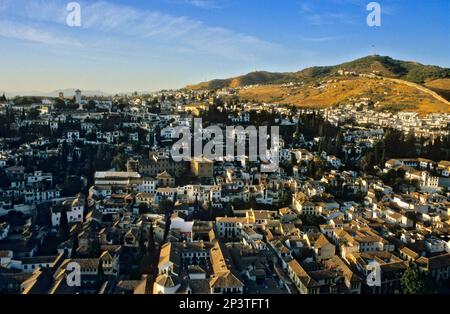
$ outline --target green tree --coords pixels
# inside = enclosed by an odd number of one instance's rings
[[[404,273],[401,279],[401,283],[404,294],[432,294],[437,293],[436,284],[432,278],[428,274],[424,272],[420,272],[417,268],[409,267]]]

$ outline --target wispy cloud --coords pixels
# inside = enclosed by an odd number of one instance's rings
[[[310,3],[304,2],[300,4],[300,11],[301,13],[305,13],[312,12],[313,11],[313,7]]]
[[[303,37],[299,38],[303,41],[310,42],[326,42],[339,40],[345,37],[341,36],[324,36],[322,37]]]
[[[10,38],[28,41],[46,44],[55,45],[80,46],[82,45],[79,42],[70,38],[57,36],[49,32],[44,31],[38,28],[10,21],[0,21],[0,37]]]
[[[194,7],[204,9],[218,9],[222,8],[228,4],[229,0],[164,0],[168,2],[181,5],[193,6]]]
[[[129,41],[134,39],[137,45],[172,45],[174,50],[183,50],[211,54],[232,59],[253,59],[259,54],[277,50],[279,46],[250,35],[239,33],[226,28],[210,26],[201,21],[185,16],[178,16],[151,10],[141,10],[135,7],[115,4],[106,1],[80,2],[82,13],[82,30],[90,34],[97,34],[98,39],[105,35],[109,38],[115,37],[119,41]],[[67,2],[58,0],[44,1],[40,0],[32,1],[17,0],[16,5],[18,9],[15,14],[20,15],[28,20],[56,24],[60,26],[64,26],[67,13],[65,9]],[[200,6],[213,5],[217,1],[209,0],[183,0],[189,2],[193,5]],[[22,8],[17,6],[17,2],[22,3]]]
[[[157,42],[168,43],[173,43],[175,47],[187,47],[194,48],[200,52],[212,53],[218,55],[230,58],[243,58],[252,57],[258,49],[263,51],[276,48],[277,46],[253,36],[234,32],[228,29],[219,27],[211,27],[200,21],[184,16],[176,16],[155,11],[141,11],[131,7],[115,5],[105,2],[97,2],[83,7],[83,27],[89,29],[121,35],[132,36],[139,38],[153,40]]]
[[[355,17],[342,13],[315,13],[307,15],[304,16],[306,21],[313,25],[318,26],[324,25],[345,24],[354,24],[355,22]]]
[[[3,10],[5,10],[9,8],[13,4],[12,0],[0,0],[0,13]]]
[[[220,7],[219,3],[215,0],[183,0],[183,2],[196,7],[203,8],[218,8]]]
[[[312,25],[317,26],[341,24],[355,24],[357,19],[357,18],[346,10],[342,10],[344,6],[349,7],[360,6],[361,10],[365,10],[366,0],[320,0],[310,1],[306,0],[299,6],[299,12],[303,19],[303,20]],[[330,4],[339,10],[334,11],[330,10]],[[327,11],[323,9],[327,7]]]

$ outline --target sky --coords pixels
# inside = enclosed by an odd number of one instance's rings
[[[99,1],[95,0],[77,1],[80,7],[80,27],[70,27],[67,23],[69,0],[0,0],[0,92],[51,91],[69,88],[79,88],[83,90],[100,90],[108,93],[145,92],[182,87],[186,85],[212,79],[236,76],[257,70],[281,72],[298,70],[315,65],[333,65],[371,54],[389,55],[393,58],[450,67],[450,0],[378,0],[381,7],[381,27],[368,27],[367,20],[369,0],[117,0]]]

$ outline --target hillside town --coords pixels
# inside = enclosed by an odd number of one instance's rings
[[[365,294],[450,293],[450,115],[381,111],[367,98],[323,109],[298,108],[285,105],[242,101],[235,90],[197,91],[184,89],[144,95],[84,96],[79,89],[72,95],[61,94],[56,98],[32,97],[0,98],[0,294]],[[174,161],[170,150],[180,137],[177,128],[182,127],[193,131],[194,118],[202,118],[204,126],[217,126],[224,131],[229,126],[279,126],[281,146],[276,150],[279,167],[273,172],[261,172],[262,161],[253,161],[249,157],[212,160],[204,156],[187,161]],[[213,142],[217,148],[225,145],[205,130],[199,142]]]

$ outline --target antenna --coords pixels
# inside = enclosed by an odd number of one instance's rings
[[[373,57],[374,56],[376,56],[376,47],[373,43],[372,48]]]

